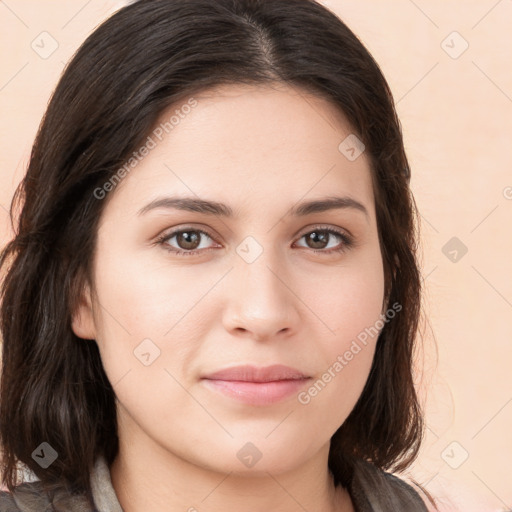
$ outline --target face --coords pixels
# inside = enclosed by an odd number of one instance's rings
[[[170,128],[153,131],[143,155],[109,195],[100,221],[91,283],[72,322],[75,335],[97,342],[106,373],[118,399],[119,436],[159,453],[171,454],[199,466],[223,472],[285,471],[299,465],[322,451],[326,457],[330,439],[353,408],[369,375],[377,334],[361,342],[361,333],[379,323],[383,309],[384,277],[377,228],[369,163],[365,153],[350,159],[338,146],[352,131],[342,114],[326,101],[289,87],[226,86],[194,97],[190,108],[174,106],[161,117],[164,124],[179,110]],[[165,199],[186,198],[223,203],[226,215],[210,206],[204,211],[180,209]],[[281,364],[296,370],[295,374],[235,372],[214,378],[213,373],[247,365],[259,369]],[[350,198],[337,208],[299,208],[305,203],[328,197]],[[253,467],[247,462],[251,456],[261,457]],[[261,383],[262,376],[273,382]]]

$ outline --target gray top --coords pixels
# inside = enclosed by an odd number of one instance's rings
[[[83,495],[72,495],[63,491],[56,493],[51,497],[41,492],[41,481],[26,482],[19,485],[13,494],[0,490],[0,512],[124,512],[117,497],[111,481],[109,468],[104,457],[99,457],[91,474],[91,483],[94,505]],[[355,467],[354,477],[348,489],[356,512],[428,512],[426,507],[419,495],[411,486],[392,474],[382,471],[369,463],[360,460]]]

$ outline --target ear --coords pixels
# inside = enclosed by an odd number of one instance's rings
[[[82,293],[78,301],[78,303],[72,316],[72,329],[76,336],[80,338],[94,340],[96,337],[96,333],[93,312],[90,287],[87,282],[84,286]]]

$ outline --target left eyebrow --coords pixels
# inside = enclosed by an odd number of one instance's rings
[[[335,196],[334,196],[303,202],[292,208],[288,215],[297,216],[303,216],[335,209],[353,209],[363,213],[369,222],[369,213],[365,206],[360,202],[350,197],[346,196],[341,197]]]
[[[234,212],[232,208],[224,203],[193,197],[162,197],[154,200],[139,210],[137,215],[142,215],[153,209],[159,208],[174,209],[211,215],[229,218],[234,218]],[[353,209],[363,213],[369,221],[369,215],[365,206],[360,202],[347,196],[340,197],[336,196],[332,196],[303,202],[293,207],[287,215],[290,216],[302,217],[316,213],[323,212],[335,209]]]

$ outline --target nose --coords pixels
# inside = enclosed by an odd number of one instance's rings
[[[227,293],[223,315],[224,328],[233,335],[252,338],[258,341],[263,341],[292,336],[299,328],[300,316],[300,306],[304,307],[299,298],[293,292],[293,277],[282,261],[279,263],[277,256],[269,250],[265,250],[256,260],[250,263],[241,258],[235,262],[235,266],[228,276]]]

